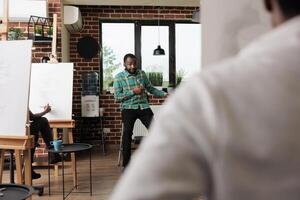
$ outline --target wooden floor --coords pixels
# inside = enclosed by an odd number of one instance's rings
[[[117,166],[117,152],[108,152],[107,155],[103,156],[99,148],[94,148],[92,159],[92,172],[93,194],[91,197],[89,193],[71,193],[67,199],[74,200],[106,200],[109,196],[121,174],[121,168]],[[62,187],[61,176],[57,177],[53,177],[53,170],[51,170],[51,196],[48,195],[48,181],[47,168],[39,168],[34,171],[42,174],[41,178],[33,181],[33,185],[44,185],[44,196],[33,195],[33,200],[53,200],[62,199]],[[77,155],[77,159],[78,181],[79,185],[78,189],[73,192],[89,192],[89,159],[88,153],[84,154]],[[65,191],[71,190],[73,183],[71,167],[67,167],[65,171]],[[7,183],[9,180],[9,174],[7,169],[4,173],[4,178],[3,183]]]

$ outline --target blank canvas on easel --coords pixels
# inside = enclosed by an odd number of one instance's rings
[[[22,41],[0,41],[0,90],[1,94],[0,103],[0,135],[17,136],[26,136],[26,126],[28,109],[29,89],[30,78],[31,62],[31,58],[32,40],[24,40]]]
[[[62,63],[54,64],[40,63],[38,64],[32,64],[31,82],[30,91],[30,110],[34,113],[38,113],[43,111],[43,106],[49,103],[52,108],[51,112],[44,116],[49,120],[72,120],[72,105],[73,83],[73,63]]]

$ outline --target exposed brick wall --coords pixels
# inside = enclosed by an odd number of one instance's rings
[[[84,30],[80,33],[71,34],[70,39],[70,54],[71,62],[73,62],[76,70],[74,77],[73,100],[73,112],[77,119],[81,114],[81,73],[92,71],[100,72],[100,62],[99,55],[92,59],[88,60],[81,58],[80,57],[76,50],[77,41],[84,36],[91,36],[98,40],[99,38],[99,20],[104,19],[122,19],[126,20],[131,19],[149,20],[158,19],[158,17],[163,20],[191,20],[193,11],[198,10],[198,7],[160,7],[160,13],[158,16],[158,7],[152,6],[80,6],[81,13],[84,21]],[[121,130],[122,127],[121,122],[120,104],[116,103],[112,94],[102,94],[100,97],[100,107],[105,108],[103,126],[110,129],[107,139],[108,143],[113,144],[118,144],[120,140]],[[164,100],[151,97],[150,104],[162,104]],[[75,138],[80,136],[79,129],[74,129]],[[100,131],[99,130],[91,129],[91,133]]]

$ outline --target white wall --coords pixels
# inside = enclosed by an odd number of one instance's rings
[[[204,70],[207,65],[235,55],[242,48],[254,39],[258,37],[270,29],[270,19],[269,14],[264,10],[263,0],[241,0],[243,1],[235,0],[203,0],[201,6],[202,38],[202,59]]]

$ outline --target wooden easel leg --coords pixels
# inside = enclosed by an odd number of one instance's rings
[[[74,186],[77,186],[78,184],[77,174],[76,161],[75,153],[71,153],[72,170],[73,174],[73,182]],[[67,131],[68,131],[68,140],[70,144],[73,144],[74,143],[73,138],[72,129],[69,128]]]
[[[21,153],[20,150],[15,150],[15,159],[16,165],[17,179],[17,183],[19,184],[23,184],[22,169]]]
[[[4,159],[4,153],[5,151],[4,150],[0,150],[0,157],[1,155],[0,160],[0,183],[2,183],[3,172],[4,166],[4,161],[5,157]]]
[[[59,171],[58,164],[55,164],[54,167],[54,176],[58,177],[59,175]],[[57,128],[53,128],[53,139],[56,140],[58,139],[58,133]]]
[[[30,153],[31,154],[30,150],[25,150],[23,151],[24,155],[25,169],[25,184],[28,185],[32,185],[31,169],[31,157]]]

